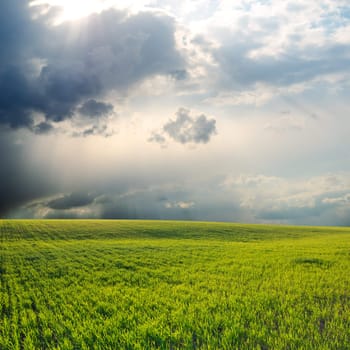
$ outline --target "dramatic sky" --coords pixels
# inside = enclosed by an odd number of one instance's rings
[[[134,218],[203,220],[326,225],[350,225],[350,0],[222,0],[146,0],[142,1],[114,0],[0,0],[0,217],[19,218]]]

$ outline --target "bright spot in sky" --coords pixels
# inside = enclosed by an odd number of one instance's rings
[[[99,12],[106,8],[111,7],[113,1],[97,0],[37,0],[32,2],[32,5],[48,4],[48,5],[60,7],[62,9],[62,13],[59,16],[58,21],[66,21],[75,20],[86,16],[94,12]]]
[[[80,0],[73,1],[71,0],[57,0],[57,5],[63,8],[62,20],[63,19],[68,20],[72,20],[77,19],[86,15],[94,11],[94,5],[92,1]]]

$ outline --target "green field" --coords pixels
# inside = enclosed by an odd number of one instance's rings
[[[1,288],[0,349],[290,349],[350,349],[350,228],[297,227],[160,221],[18,221],[2,220],[0,224],[1,246]]]

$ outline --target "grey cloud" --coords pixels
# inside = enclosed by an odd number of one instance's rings
[[[185,184],[164,184],[156,185],[154,180],[151,185],[141,185],[141,181],[126,183],[118,191],[110,182],[104,189],[100,189],[98,193],[93,194],[86,190],[65,194],[50,201],[42,200],[33,205],[26,205],[26,211],[19,210],[21,217],[46,217],[55,218],[72,217],[83,218],[87,217],[117,219],[175,219],[235,221],[325,225],[343,225],[349,222],[348,218],[350,212],[348,187],[344,184],[344,190],[330,192],[336,187],[325,185],[320,187],[320,179],[314,179],[306,182],[306,188],[292,185],[284,190],[285,180],[261,175],[254,181],[238,181],[232,189],[227,188],[223,189],[218,178],[212,178],[200,181],[196,180],[189,181]],[[242,206],[242,201],[252,193],[256,195],[249,206]],[[313,193],[316,188],[319,193]]]
[[[166,145],[166,140],[165,136],[161,133],[155,132],[154,130],[148,140],[150,142],[154,142],[159,144],[163,147],[167,146]]]
[[[271,221],[279,221],[288,220],[286,221],[304,220],[311,217],[318,217],[323,213],[324,209],[320,207],[287,207],[289,208],[274,209],[270,210],[266,210],[260,211],[257,215],[258,218]]]
[[[86,137],[95,135],[99,135],[107,138],[108,137],[112,136],[114,133],[114,131],[109,129],[107,125],[102,123],[98,123],[79,131],[74,131],[71,136],[76,137]]]
[[[192,38],[190,42],[195,45],[199,47],[203,52],[209,53],[213,53],[214,51],[214,46],[212,42],[202,35],[198,35],[198,34]]]
[[[171,71],[170,74],[174,79],[179,80],[184,80],[188,78],[188,74],[186,70],[173,70],[175,71]]]
[[[168,202],[164,204],[165,208],[169,209],[176,208],[187,209],[191,208],[195,206],[195,203],[192,201],[180,201],[178,202]]]
[[[51,123],[45,122],[41,122],[38,124],[33,126],[32,131],[36,134],[40,134],[38,135],[45,134],[46,134],[54,130],[54,128]]]
[[[27,80],[21,71],[17,70],[13,67],[7,67],[7,71],[0,71],[0,124],[4,124],[14,128],[23,127],[32,128],[33,120],[31,116],[31,111],[27,108],[23,106],[31,105],[31,95]]]
[[[113,200],[112,196],[108,195],[101,195],[95,198],[95,203],[98,204],[109,204],[113,202]]]
[[[54,199],[46,203],[47,207],[58,210],[70,209],[78,207],[82,207],[86,206],[90,204],[94,201],[95,197],[94,195],[87,193],[89,194],[83,193],[70,193],[72,194],[65,195],[61,197]]]
[[[5,71],[8,66],[15,66],[18,64],[22,65],[24,63],[23,58],[30,46],[32,51],[36,51],[38,43],[38,40],[32,40],[41,34],[41,27],[39,23],[31,20],[31,15],[28,10],[28,2],[21,0],[2,0],[0,7],[1,8],[0,15],[0,41],[2,46],[0,53],[0,70],[1,72]]]
[[[87,218],[87,217],[111,219],[195,219],[195,215],[194,202],[188,199],[188,193],[183,190],[178,190],[174,188],[163,188],[161,187],[150,189],[145,188],[137,191],[125,192],[115,192],[111,191],[107,194],[92,194],[83,191],[63,195],[50,201],[40,200],[32,204],[26,205],[16,212],[20,214],[13,214],[13,216],[44,218]]]
[[[164,146],[167,136],[175,141],[183,144],[190,143],[208,143],[211,137],[217,133],[216,126],[216,120],[206,118],[208,117],[203,114],[193,118],[190,114],[190,110],[181,107],[176,113],[176,119],[168,121],[163,127],[162,132],[153,132],[148,141],[158,143]]]
[[[91,99],[87,101],[79,108],[79,112],[85,116],[94,118],[104,117],[102,116],[107,116],[113,113],[114,109],[113,105],[109,103],[100,102],[93,99]]]
[[[177,50],[174,37],[175,25],[172,18],[163,14],[147,12],[130,15],[123,11],[108,10],[74,22],[65,22],[56,26],[49,26],[47,16],[40,16],[35,6],[29,8],[27,2],[16,0],[3,0],[0,6],[0,40],[2,47],[0,54],[0,123],[15,128],[25,127],[33,130],[33,113],[42,113],[47,122],[57,122],[74,117],[80,104],[83,103],[81,113],[91,116],[95,111],[97,117],[102,113],[110,112],[110,106],[92,102],[111,90],[124,94],[138,82],[155,74],[169,75],[173,72],[182,72],[185,62]],[[35,12],[37,19],[32,19]]]
[[[74,137],[86,137],[94,135],[99,135],[105,137],[109,137],[116,133],[108,127],[109,117],[115,115],[114,108],[113,104],[97,101],[94,99],[90,99],[85,101],[79,109],[80,117],[75,117],[75,131],[71,135]],[[79,130],[78,125],[80,128]]]
[[[63,66],[49,65],[42,68],[39,78],[36,82],[40,95],[36,97],[35,105],[30,107],[43,113],[47,119],[57,122],[73,117],[77,104],[85,97],[93,96],[99,94],[101,90],[101,84],[98,77],[88,73],[86,67],[81,62],[72,62],[67,65],[62,62]]]
[[[216,38],[220,44],[214,47],[199,38],[193,42],[204,50],[209,51],[218,68],[217,89],[236,90],[247,89],[260,83],[276,86],[287,86],[311,81],[317,78],[332,74],[350,72],[349,59],[350,47],[349,43],[341,43],[331,39],[336,29],[343,25],[346,29],[346,23],[340,23],[336,11],[327,13],[321,19],[316,15],[313,22],[309,22],[310,28],[305,22],[305,27],[312,34],[318,28],[320,34],[327,32],[327,38],[321,38],[320,42],[303,44],[306,34],[301,31],[297,31],[292,23],[291,17],[286,19],[292,24],[282,22],[285,18],[271,16],[258,18],[248,13],[242,17],[242,27],[249,28],[250,22],[254,22],[253,29],[242,30],[238,29],[232,32],[222,30],[217,33]],[[282,32],[286,36],[279,50],[275,49],[273,40]],[[291,31],[287,36],[284,31]],[[298,4],[292,8],[296,10]],[[261,50],[261,54],[254,55]]]
[[[59,190],[58,184],[54,184],[52,178],[47,170],[43,171],[34,164],[27,162],[32,156],[29,149],[15,139],[12,134],[6,134],[0,131],[0,145],[1,155],[0,178],[0,217],[7,215],[13,209],[33,199],[51,194]]]
[[[45,214],[42,218],[45,219],[76,219],[91,218],[91,214],[90,212],[88,217],[85,217],[79,213],[73,211],[67,210],[50,210],[49,212]]]
[[[278,86],[290,85],[310,80],[323,73],[330,73],[338,71],[344,66],[345,61],[338,59],[339,64],[330,66],[329,64],[331,57],[327,57],[323,60],[319,59],[306,59],[298,58],[298,56],[304,56],[299,52],[292,52],[288,55],[283,56],[279,58],[273,57],[263,57],[255,59],[248,57],[249,52],[262,46],[260,42],[254,43],[250,41],[243,45],[229,45],[224,43],[222,47],[214,51],[214,56],[220,67],[221,73],[221,83],[224,88],[246,88],[257,83],[265,83]]]
[[[100,214],[102,218],[155,219],[184,219],[193,220],[197,218],[197,212],[192,202],[188,198],[189,194],[185,190],[179,191],[174,189],[164,188],[160,187],[158,188],[141,190],[132,194],[119,196],[118,195],[114,195],[112,200],[103,204],[100,208]],[[162,199],[166,197],[166,201]]]
[[[330,192],[326,191],[313,196],[313,201],[312,205],[304,206],[297,206],[292,203],[281,205],[273,209],[265,208],[256,212],[256,218],[266,220],[270,222],[284,222],[294,224],[325,225],[347,225],[350,209],[349,202],[350,196],[347,189],[343,191]]]
[[[184,144],[192,142],[195,143],[208,143],[211,137],[216,134],[216,121],[213,119],[208,119],[203,113],[197,117],[190,117],[190,111],[184,108],[181,108],[177,111],[175,120],[171,120],[164,125],[163,129],[166,134],[173,139],[178,142]]]
[[[89,208],[82,210],[76,208],[73,208],[69,209],[64,209],[60,210],[52,209],[48,210],[45,215],[42,216],[43,219],[85,219],[98,218],[98,212],[93,211],[93,208]]]
[[[270,222],[298,224],[325,225],[343,225],[347,222],[350,209],[348,200],[350,196],[346,195],[342,197],[330,198],[328,192],[320,195],[315,196],[313,205],[309,206],[304,206],[282,205],[276,208],[265,208],[261,210],[257,210],[255,213],[257,220],[266,220]]]
[[[34,205],[30,205],[20,208],[13,212],[11,217],[60,218],[77,218],[94,217],[108,219],[159,219],[192,220],[216,220],[229,221],[242,219],[242,209],[231,199],[223,198],[221,194],[217,192],[217,188],[210,187],[198,189],[194,183],[189,188],[183,187],[182,190],[161,186],[137,191],[130,193],[116,193],[110,190],[108,194],[102,194],[92,201],[85,199],[68,203],[55,202],[50,204],[46,201],[40,201]],[[68,199],[70,194],[60,197]],[[89,195],[82,192],[81,196],[85,197]],[[200,195],[196,194],[197,190]]]
[[[350,193],[347,193],[341,196],[329,197],[327,197],[322,199],[322,203],[330,205],[346,205],[350,204]]]

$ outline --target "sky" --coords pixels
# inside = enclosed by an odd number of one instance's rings
[[[146,0],[142,1],[84,0],[1,0],[0,9],[0,218],[65,218],[166,219],[314,225],[350,225],[350,5],[348,0],[238,0],[234,1],[198,0]]]

